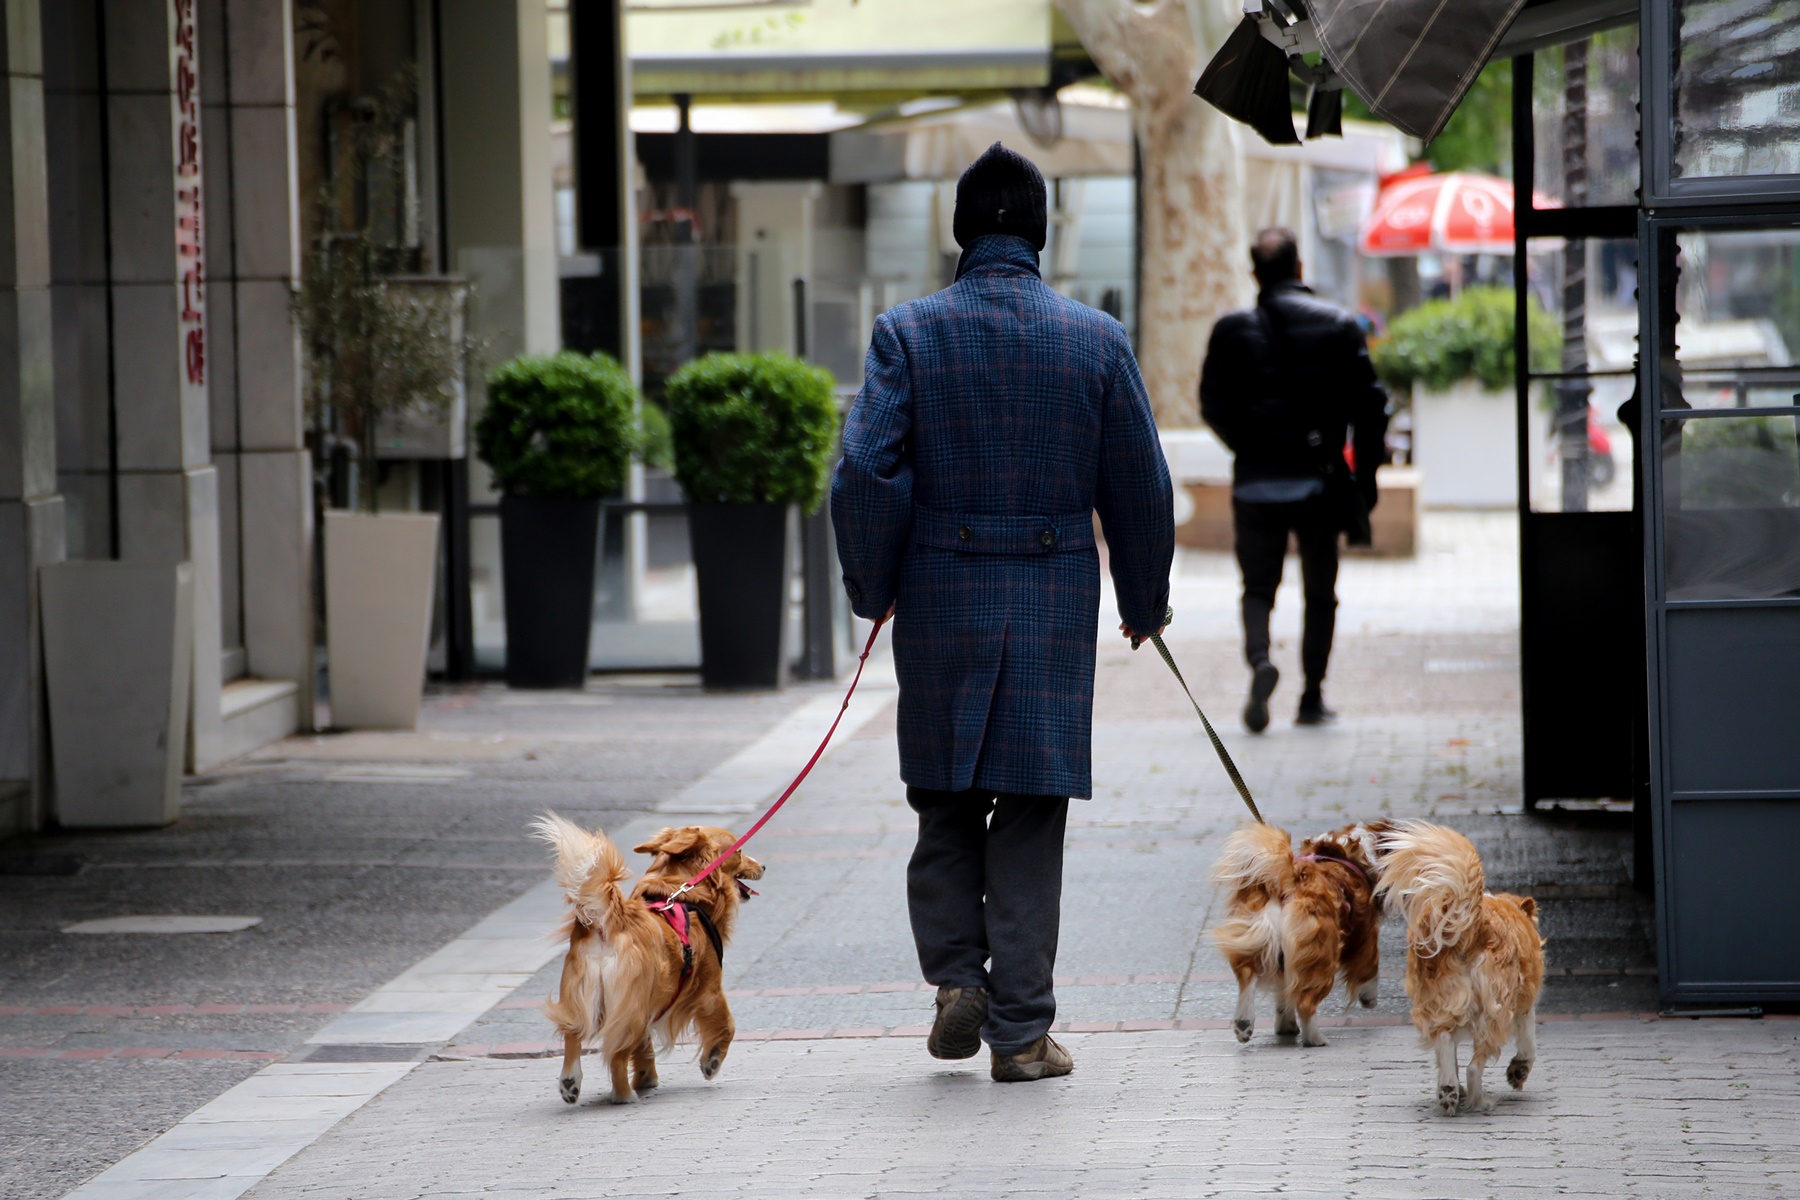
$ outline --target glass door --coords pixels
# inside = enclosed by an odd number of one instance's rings
[[[1655,348],[1642,431],[1655,447],[1648,463],[1649,526],[1645,544],[1654,564],[1649,610],[1657,653],[1653,674],[1659,838],[1658,902],[1665,997],[1676,1000],[1759,1002],[1800,997],[1800,910],[1790,900],[1782,873],[1744,869],[1747,851],[1800,837],[1800,691],[1800,317],[1800,205],[1785,215],[1769,212],[1650,218],[1642,247],[1650,268],[1642,303]]]

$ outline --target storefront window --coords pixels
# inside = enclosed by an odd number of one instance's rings
[[[1738,177],[1800,174],[1800,0],[1678,0],[1675,6],[1674,171],[1678,177]]]
[[[1800,596],[1800,415],[1676,419],[1663,422],[1662,465],[1668,598],[1672,601]]]
[[[1638,30],[1635,24],[1541,51],[1534,55],[1532,105],[1536,208],[1635,205],[1640,175],[1638,145]]]
[[[1556,350],[1554,370],[1532,371],[1527,436],[1531,511],[1537,512],[1622,511],[1632,508],[1633,434],[1620,416],[1620,407],[1634,393],[1638,324],[1636,301],[1637,249],[1636,240],[1535,238],[1528,242],[1527,275],[1529,294],[1550,319],[1527,322],[1526,336],[1534,343],[1530,363],[1551,361],[1538,342],[1549,338]]]
[[[1800,226],[1767,229],[1690,231],[1671,235],[1673,281],[1663,285],[1673,293],[1676,320],[1672,331],[1666,331],[1661,363],[1664,409],[1762,408],[1800,403],[1800,370],[1795,353],[1800,350]]]

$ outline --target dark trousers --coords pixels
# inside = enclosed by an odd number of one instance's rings
[[[907,802],[919,815],[919,836],[908,870],[909,911],[923,977],[933,985],[987,987],[991,1003],[981,1036],[997,1054],[1022,1053],[1048,1031],[1056,1018],[1053,978],[1059,928],[1063,846],[1068,798],[994,793],[980,789],[946,792],[908,787]]]
[[[1325,677],[1334,634],[1339,530],[1322,496],[1290,503],[1233,502],[1235,547],[1243,578],[1242,613],[1246,658],[1252,666],[1269,657],[1270,618],[1282,574],[1291,531],[1298,539],[1304,602],[1304,614],[1301,659],[1307,690],[1318,689]]]

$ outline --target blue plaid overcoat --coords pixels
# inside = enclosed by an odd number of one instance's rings
[[[1171,483],[1141,378],[1125,330],[1115,319],[1055,293],[1040,280],[1036,252],[1021,238],[990,234],[971,243],[954,286],[886,312],[875,322],[863,387],[848,417],[832,489],[832,514],[847,593],[858,616],[877,618],[897,601],[893,648],[900,689],[898,727],[902,779],[916,787],[1081,797],[1091,796],[1091,718],[1100,586],[1092,513],[1103,522],[1121,618],[1136,630],[1156,630],[1166,607],[1174,537]]]

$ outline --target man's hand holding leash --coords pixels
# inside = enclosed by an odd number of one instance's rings
[[[1143,642],[1162,635],[1166,630],[1173,617],[1173,611],[1171,607],[1165,609],[1162,624],[1152,632],[1139,632],[1133,629],[1125,622],[1121,622],[1119,626],[1122,636],[1130,640],[1133,651],[1137,650]]]

